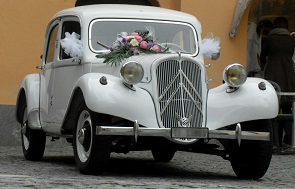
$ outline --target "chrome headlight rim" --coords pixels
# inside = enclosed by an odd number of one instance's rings
[[[237,88],[241,86],[246,82],[247,78],[246,70],[245,69],[242,65],[238,63],[233,63],[235,64],[231,64],[226,67],[223,72],[223,78],[226,83],[231,87]]]
[[[144,70],[142,66],[139,62],[135,61],[129,61],[125,63],[121,66],[120,72],[120,76],[121,78],[124,82],[125,83],[129,85],[134,85],[140,82],[143,78],[144,74]]]

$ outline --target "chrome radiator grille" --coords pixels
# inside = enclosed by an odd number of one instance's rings
[[[161,120],[162,126],[166,128],[177,127],[201,127],[203,120],[203,110],[202,89],[201,70],[198,64],[188,61],[169,60],[163,62],[158,65],[156,70],[157,80],[158,99],[159,107],[159,115]]]

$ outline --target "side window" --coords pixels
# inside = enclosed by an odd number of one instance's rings
[[[54,26],[50,32],[49,37],[46,56],[46,61],[45,63],[53,62],[54,58],[54,54],[56,46],[56,43],[58,31],[58,25]]]
[[[62,28],[61,39],[64,39],[65,37],[65,33],[67,32],[71,34],[74,32],[78,34],[79,35],[81,35],[81,30],[80,23],[76,21],[67,21],[63,22]],[[66,59],[72,58],[69,56],[65,53],[63,48],[60,48],[60,58],[61,60]]]

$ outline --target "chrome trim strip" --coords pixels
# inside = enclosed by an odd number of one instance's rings
[[[181,129],[186,130],[184,129],[189,129],[187,128],[175,128],[178,130],[177,134],[178,135],[174,137],[181,138],[185,138],[189,136],[189,138],[202,139],[200,138],[209,139],[233,139],[237,140],[237,138],[236,131],[222,130],[207,130],[207,134],[204,134],[204,130],[206,130],[206,128],[189,128],[190,129],[194,129],[195,136],[189,135],[185,136],[181,136],[180,133]],[[135,136],[135,129],[132,127],[121,127],[101,126],[96,126],[96,135],[102,135],[131,136]],[[136,132],[138,136],[148,136],[161,137],[170,138],[170,139],[174,138],[172,135],[172,128],[138,128],[138,131],[136,128]],[[270,133],[268,132],[243,131],[242,131],[241,132],[241,140],[253,140],[270,141]],[[199,134],[195,134],[198,133],[199,131]]]
[[[106,135],[133,136],[135,135],[135,131],[133,127],[120,127],[102,126],[96,126],[96,135]],[[160,128],[162,129],[155,128],[157,129],[151,128],[138,128],[137,133],[138,136],[156,136],[170,138],[171,134],[171,129],[167,128]]]
[[[241,140],[257,140],[270,141],[270,133],[268,132],[264,132],[246,131],[241,131]],[[221,130],[210,130],[209,133],[209,138],[220,139],[237,139],[236,132],[237,131]]]

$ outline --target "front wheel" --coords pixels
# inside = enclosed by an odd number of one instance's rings
[[[106,168],[108,161],[110,157],[111,149],[111,137],[107,136],[96,136],[95,131],[95,126],[97,126],[99,122],[99,115],[94,113],[87,108],[84,102],[82,102],[78,111],[78,117],[74,131],[74,138],[73,142],[75,162],[79,170],[82,174],[101,174]]]
[[[155,161],[160,162],[170,162],[173,158],[175,154],[176,150],[176,148],[165,139],[166,140],[159,139],[161,140],[155,140],[156,142],[153,147],[151,151],[152,151],[152,154],[155,160]]]
[[[258,179],[264,176],[268,169],[272,156],[272,135],[270,136],[271,141],[264,141],[242,140],[240,147],[237,144],[237,142],[231,141],[228,147],[230,160],[233,169],[236,175],[241,178],[248,179]],[[253,131],[272,132],[271,125],[271,120],[259,120],[255,121],[249,122],[242,124],[242,130],[247,131]]]

